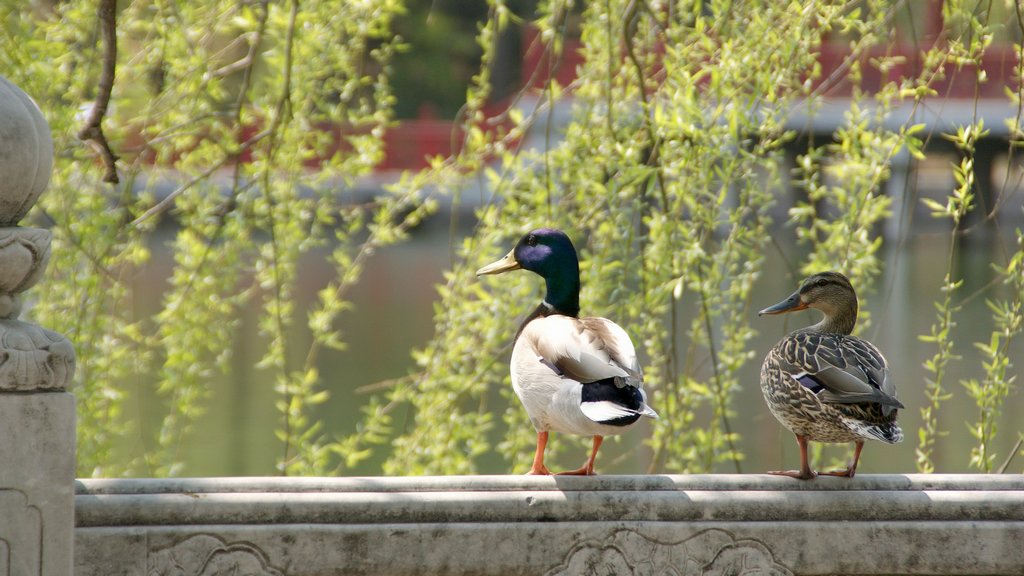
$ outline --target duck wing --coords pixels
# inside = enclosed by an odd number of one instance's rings
[[[640,386],[642,378],[634,347],[625,331],[613,322],[603,318],[575,318],[567,316],[555,315],[536,319],[527,326],[522,335],[542,359],[560,374],[582,383],[589,383],[612,378],[621,380],[620,385]]]
[[[594,317],[582,318],[554,315],[531,321],[521,335],[537,354],[541,362],[548,366],[558,375],[582,383],[580,410],[592,421],[610,425],[624,426],[633,423],[641,416],[657,417],[656,413],[646,405],[646,397],[642,389],[642,374],[633,344],[623,329],[610,320]]]
[[[890,371],[884,358],[878,349],[868,342],[854,336],[808,332],[791,334],[780,343],[779,352],[780,367],[799,383],[819,396],[822,401],[835,404],[877,403],[887,407],[886,411],[905,407],[896,398],[895,386],[890,377]]]

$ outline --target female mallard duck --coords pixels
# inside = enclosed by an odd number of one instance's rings
[[[897,409],[905,407],[896,399],[896,391],[885,359],[875,345],[851,335],[857,319],[858,305],[855,291],[845,275],[835,272],[823,272],[805,279],[798,290],[780,303],[760,311],[759,315],[778,314],[811,308],[822,311],[825,316],[819,323],[793,332],[782,339],[767,354],[761,369],[761,388],[770,411],[787,428],[795,434],[800,448],[801,470],[770,472],[802,479],[812,479],[816,474],[808,465],[807,442],[855,442],[854,458],[846,469],[822,474],[854,477],[865,438],[893,444],[903,441],[903,433],[896,421]]]
[[[591,317],[579,318],[579,267],[577,254],[569,238],[561,231],[543,228],[527,233],[505,257],[478,270],[477,275],[497,274],[518,269],[533,271],[545,279],[547,292],[543,301],[522,323],[516,335],[511,360],[511,378],[513,387],[537,431],[537,448],[529,474],[550,474],[543,461],[544,451],[550,431],[593,436],[592,453],[582,468],[564,474],[592,475],[596,456],[604,436],[621,433],[644,416],[656,418],[656,413],[647,406],[642,386],[641,369],[631,340],[622,328],[606,318]]]

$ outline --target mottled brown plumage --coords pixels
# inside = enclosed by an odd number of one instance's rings
[[[847,469],[827,474],[853,477],[864,440],[872,439],[895,444],[903,439],[903,433],[896,421],[897,410],[904,407],[896,398],[896,391],[885,359],[874,345],[850,334],[855,326],[857,314],[857,299],[853,287],[845,276],[836,272],[824,272],[807,278],[796,292],[780,303],[762,310],[760,314],[777,314],[809,308],[819,309],[826,315],[818,324],[797,330],[781,339],[766,355],[761,371],[761,388],[770,411],[788,429],[796,435],[801,451],[801,470],[772,473],[806,479],[816,476],[807,461],[806,450],[807,442],[856,442],[855,457]]]

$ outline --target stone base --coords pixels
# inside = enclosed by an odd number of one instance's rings
[[[859,476],[853,479],[823,478],[808,482],[760,475],[719,475],[711,476],[609,476],[592,478],[504,477],[347,478],[146,480],[89,480],[78,483],[75,575],[208,576],[230,573],[279,576],[458,574],[619,574],[1020,574],[1024,553],[1024,479],[1020,476]]]
[[[74,517],[73,485],[74,481],[75,409],[73,396],[65,392],[18,394],[0,393],[0,451],[0,576],[65,576],[71,573]]]

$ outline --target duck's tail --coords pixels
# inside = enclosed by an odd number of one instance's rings
[[[654,419],[658,419],[659,415],[649,406],[645,403],[642,407],[640,414],[641,416],[648,417]]]
[[[864,426],[860,431],[868,437],[890,444],[896,444],[900,442],[904,439],[904,435],[900,426],[896,422],[882,425],[872,425]]]

